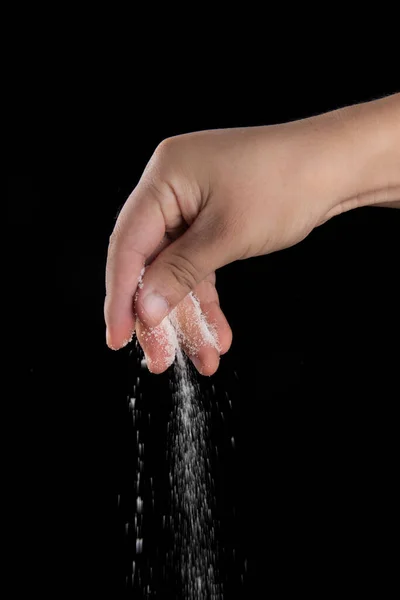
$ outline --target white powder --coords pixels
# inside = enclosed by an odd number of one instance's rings
[[[146,331],[143,335],[156,338],[164,359],[170,364],[174,363],[173,379],[172,383],[174,404],[170,426],[170,450],[171,466],[170,475],[172,514],[169,522],[174,538],[173,566],[177,571],[181,586],[181,597],[190,600],[219,600],[223,597],[221,584],[217,583],[218,579],[215,532],[211,509],[212,505],[210,463],[208,441],[209,431],[207,414],[203,406],[196,381],[191,375],[190,366],[184,352],[196,357],[203,346],[211,346],[220,350],[215,329],[207,321],[201,310],[199,301],[191,292],[187,298],[167,316],[159,326]],[[136,513],[135,517],[136,533],[136,555],[141,554],[143,550],[142,526],[143,500],[139,494],[141,487],[140,477],[142,449],[137,431],[138,459]],[[138,290],[143,288],[143,267],[138,284]],[[133,567],[132,582],[135,575]],[[134,400],[130,405],[135,406]],[[143,360],[142,367],[146,364]]]
[[[171,456],[172,462],[170,477],[172,498],[175,557],[175,565],[179,572],[182,588],[182,597],[189,600],[204,600],[209,598],[216,600],[222,599],[222,587],[217,580],[214,526],[211,513],[211,491],[209,481],[210,476],[207,467],[209,460],[207,415],[201,401],[197,384],[191,376],[189,365],[179,343],[180,335],[178,325],[173,315],[171,321],[177,328],[175,332],[178,343],[176,347],[176,360],[174,367],[175,390],[173,395],[175,403],[172,418]]]
[[[138,281],[138,288],[141,289],[143,288],[143,278],[145,271],[145,266],[143,266],[143,268],[141,270]]]
[[[144,502],[143,497],[145,490],[145,482],[143,477],[144,471],[144,459],[145,445],[141,437],[140,424],[143,419],[142,410],[140,409],[142,397],[140,376],[137,376],[135,384],[133,386],[133,396],[128,397],[128,403],[129,409],[132,415],[133,426],[136,431],[136,452],[137,456],[135,488],[136,494],[136,504],[134,512],[134,519],[125,524],[125,533],[128,538],[133,532],[136,540],[135,545],[135,556],[141,555],[144,551],[143,526],[143,522]],[[130,577],[126,576],[126,586],[130,585],[133,589],[136,586],[141,586],[141,576],[140,563],[133,560],[132,565],[132,570]],[[140,348],[136,340],[136,349]],[[138,368],[140,364],[140,358],[138,358]]]

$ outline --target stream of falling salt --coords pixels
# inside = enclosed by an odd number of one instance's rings
[[[175,390],[174,395],[175,405],[173,414],[172,467],[171,476],[174,525],[175,551],[179,566],[183,597],[189,600],[218,599],[222,597],[220,587],[216,581],[215,531],[211,511],[211,493],[208,448],[208,431],[207,416],[201,402],[198,386],[192,378],[187,359],[178,345],[174,367],[175,377]]]
[[[194,340],[185,338],[176,309],[164,320],[160,327],[151,332],[159,341],[163,340],[165,355],[174,360],[173,407],[170,425],[170,460],[171,510],[174,546],[173,555],[173,566],[179,581],[180,597],[190,600],[222,600],[222,584],[218,582],[217,558],[214,521],[212,515],[212,482],[209,451],[209,416],[203,405],[199,387],[191,372],[191,368],[182,349],[184,345],[192,354],[196,354],[202,345],[206,344],[218,348],[218,341],[215,333],[202,314],[199,301],[193,294],[189,294],[187,306],[189,319],[195,326],[199,336]],[[137,501],[135,520],[136,538],[136,555],[141,554],[143,545],[142,532],[142,520],[143,502],[140,496],[141,476],[143,469],[143,446],[139,440],[139,432],[137,429],[138,461],[137,481],[136,485]],[[131,399],[134,423],[137,412],[135,408],[135,398]],[[136,565],[134,560],[132,567],[132,586],[134,582]],[[147,596],[151,593],[148,587]]]
[[[168,341],[175,349],[173,407],[171,425],[171,467],[170,476],[174,539],[174,560],[180,581],[182,597],[188,600],[219,600],[222,596],[222,589],[217,580],[217,560],[215,544],[215,529],[212,514],[212,480],[210,471],[208,415],[203,405],[198,384],[192,375],[189,363],[182,349],[183,336],[176,313],[173,311],[165,325]],[[202,338],[208,343],[216,344],[213,333],[207,326],[197,301],[193,296],[194,315],[202,332]]]

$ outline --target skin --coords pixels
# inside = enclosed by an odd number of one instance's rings
[[[366,205],[400,207],[400,93],[387,98],[346,108],[299,121],[273,126],[198,132],[166,139],[155,151],[138,184],[129,197],[120,213],[110,240],[107,260],[105,313],[107,345],[114,349],[122,348],[135,332],[148,360],[149,369],[159,374],[171,365],[163,350],[165,335],[159,325],[165,315],[178,305],[178,318],[186,340],[186,350],[201,374],[211,375],[218,369],[219,356],[229,350],[233,334],[220,307],[215,284],[215,270],[235,260],[267,254],[294,245],[303,239],[316,227],[342,212]],[[195,293],[206,316],[218,334],[219,350],[205,343],[195,356],[189,349],[200,334],[194,323],[190,291]],[[143,278],[143,285],[138,287],[139,276],[144,264],[148,265]],[[147,302],[152,295],[158,301],[151,307]]]

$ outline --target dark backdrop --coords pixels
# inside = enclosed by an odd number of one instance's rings
[[[118,210],[137,181],[154,148],[165,137],[192,130],[273,123],[295,119],[398,91],[389,81],[378,82],[379,66],[372,64],[365,78],[357,71],[358,57],[346,62],[348,79],[343,81],[343,65],[330,64],[322,71],[317,60],[255,73],[241,63],[219,58],[213,81],[209,77],[210,63],[191,65],[191,76],[183,63],[145,62],[142,55],[136,59],[134,73],[121,73],[105,62],[97,68],[88,61],[77,72],[63,64],[39,72],[30,66],[26,71],[28,96],[19,93],[13,123],[17,161],[9,185],[10,224],[8,229],[12,295],[11,339],[18,342],[13,354],[18,369],[11,392],[19,423],[13,447],[19,457],[17,475],[18,545],[21,552],[20,577],[32,588],[57,599],[67,592],[93,597],[132,597],[123,590],[133,555],[133,538],[124,538],[124,523],[132,517],[136,458],[133,426],[126,402],[137,374],[141,376],[143,410],[151,412],[153,426],[145,428],[148,468],[156,479],[162,499],[166,426],[171,405],[168,376],[154,377],[139,370],[131,346],[116,354],[105,348],[103,315],[104,273],[107,244]],[[368,207],[334,218],[292,249],[228,266],[217,275],[221,304],[233,328],[234,343],[215,377],[201,384],[209,402],[213,383],[217,399],[227,416],[224,425],[214,409],[213,444],[221,449],[214,466],[217,514],[221,521],[220,542],[224,552],[222,571],[227,598],[286,597],[290,590],[326,598],[327,590],[341,592],[348,576],[352,578],[346,589],[356,590],[360,581],[381,586],[394,561],[387,549],[393,520],[394,438],[395,412],[398,399],[399,317],[397,293],[400,211]],[[152,560],[155,574],[151,584],[158,597],[174,597],[162,576],[162,548],[157,510],[148,513],[142,569],[146,578],[146,559]],[[232,400],[232,410],[227,406],[225,391]],[[139,585],[135,597],[142,597]]]

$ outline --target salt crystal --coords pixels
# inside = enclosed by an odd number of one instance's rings
[[[136,501],[137,507],[137,512],[140,514],[142,512],[143,506],[143,500],[139,497],[138,496]]]
[[[145,267],[143,267],[140,273],[138,281],[138,288],[141,289],[143,288],[143,278],[145,271]]]

